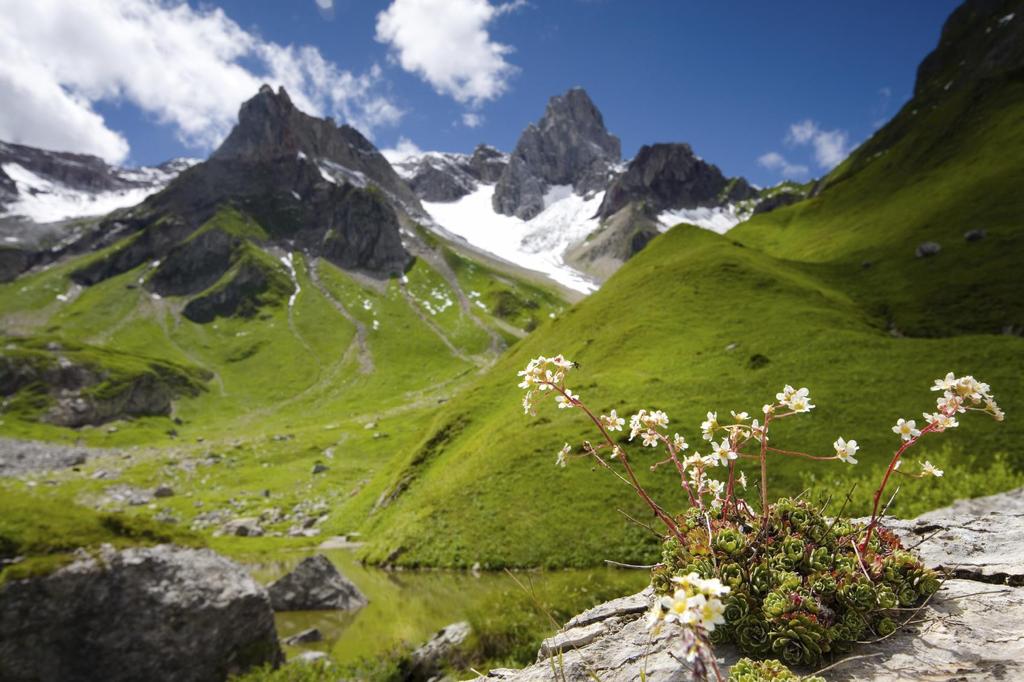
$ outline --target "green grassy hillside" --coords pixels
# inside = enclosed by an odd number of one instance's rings
[[[118,454],[88,462],[79,470],[0,481],[0,514],[24,512],[25,504],[6,510],[5,503],[31,484],[35,501],[55,508],[72,503],[139,516],[174,518],[182,528],[210,510],[230,510],[229,518],[275,507],[287,511],[312,499],[330,512],[323,534],[358,531],[387,480],[388,464],[422,438],[437,407],[498,358],[499,353],[541,320],[560,314],[567,305],[553,292],[473,261],[440,241],[419,247],[420,257],[403,279],[377,280],[346,272],[323,260],[293,254],[294,279],[279,250],[265,248],[262,228],[230,208],[216,215],[197,235],[216,229],[239,239],[234,266],[195,298],[209,297],[225,287],[245,263],[261,270],[272,286],[234,313],[199,324],[182,315],[189,296],[155,296],[145,286],[160,264],[149,262],[88,287],[75,286],[71,273],[124,248],[131,237],[100,252],[64,261],[0,287],[0,315],[7,338],[0,349],[0,377],[7,368],[48,367],[68,361],[104,370],[108,381],[88,390],[104,392],[152,373],[178,389],[171,414],[109,419],[95,425],[67,429],[48,418],[54,399],[38,381],[20,386],[0,407],[0,436],[118,448]],[[111,498],[110,489],[120,485],[150,491],[162,482],[174,487],[176,494],[148,505],[130,506]],[[268,531],[288,531],[290,522],[269,522]],[[239,550],[259,549],[259,541],[248,540]],[[329,466],[325,473],[311,474],[316,462]]]
[[[772,467],[773,495],[794,494],[808,487],[841,495],[856,482],[851,512],[865,513],[870,491],[897,443],[889,429],[898,417],[917,418],[935,404],[930,381],[950,371],[973,374],[991,383],[1010,416],[1000,425],[985,417],[965,418],[962,429],[925,440],[914,455],[947,467],[944,479],[908,483],[891,511],[911,515],[961,496],[990,493],[1024,483],[1020,412],[1024,404],[1021,276],[1024,166],[1024,75],[1015,70],[950,90],[930,88],[831,174],[816,198],[754,218],[723,237],[687,226],[675,227],[626,264],[600,291],[520,343],[482,379],[443,408],[432,430],[392,477],[390,504],[373,514],[368,559],[413,564],[593,564],[605,559],[640,562],[654,557],[655,539],[617,513],[617,508],[646,521],[645,507],[610,474],[580,462],[564,470],[552,466],[560,445],[594,437],[580,416],[548,405],[536,420],[522,416],[515,374],[532,356],[562,353],[581,364],[570,385],[597,409],[628,414],[640,408],[664,408],[691,443],[701,443],[698,426],[707,410],[754,412],[786,383],[809,387],[818,407],[812,414],[780,425],[777,444],[829,455],[835,437],[857,438],[864,454],[858,467],[784,459]],[[645,478],[666,507],[684,504],[673,475],[662,472]],[[918,258],[914,251],[925,241],[939,242],[940,253]],[[968,242],[966,231],[984,229],[985,238]]]

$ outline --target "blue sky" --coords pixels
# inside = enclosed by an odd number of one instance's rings
[[[482,141],[510,151],[523,127],[540,116],[548,97],[578,85],[586,88],[604,115],[607,127],[621,138],[626,158],[649,141],[685,141],[729,175],[743,175],[761,185],[773,184],[786,175],[804,179],[820,175],[897,110],[911,94],[917,63],[936,45],[942,22],[958,3],[948,0],[863,1],[854,3],[795,1],[777,3],[631,0],[292,0],[230,0],[194,2],[184,7],[147,0],[115,0],[111,9],[80,8],[70,0],[42,0],[30,10],[17,0],[0,0],[9,25],[0,24],[0,38],[17,39],[26,71],[43,67],[31,61],[32,51],[62,46],[64,65],[39,57],[58,88],[14,82],[47,106],[0,114],[0,136],[45,146],[78,147],[131,163],[150,164],[178,155],[204,156],[230,125],[230,113],[262,77],[295,84],[300,102],[321,114],[353,119],[382,148],[393,147],[403,138],[425,150],[468,151]],[[66,31],[95,23],[95,33],[114,36],[105,42],[56,41]],[[126,54],[97,55],[123,39]],[[12,87],[0,72],[0,96]],[[249,45],[233,55],[233,44]]]

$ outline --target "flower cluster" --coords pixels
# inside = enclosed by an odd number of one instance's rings
[[[938,413],[924,413],[925,418],[930,424],[942,417],[949,419],[958,413],[962,414],[969,410],[975,410],[989,413],[998,421],[1004,421],[1005,415],[991,394],[989,384],[976,380],[971,374],[958,378],[950,371],[944,378],[935,381],[931,391],[940,391],[944,394],[937,400]],[[946,423],[941,428],[951,428],[957,426],[954,418],[952,424]]]
[[[708,632],[713,632],[716,626],[725,623],[724,608],[720,598],[730,592],[731,588],[722,584],[717,578],[702,579],[695,571],[683,576],[673,576],[670,580],[675,589],[670,596],[666,595],[655,601],[647,616],[647,626],[657,632],[664,623],[676,623],[680,625],[701,628]]]
[[[665,595],[661,604],[675,603],[680,577],[692,583],[694,575],[730,588],[722,597],[722,619],[711,632],[712,642],[732,642],[747,655],[778,657],[790,665],[816,665],[827,653],[847,651],[858,641],[887,634],[895,630],[897,609],[915,606],[939,588],[939,577],[911,553],[903,549],[896,535],[880,530],[860,558],[854,545],[862,528],[847,521],[830,518],[808,501],[784,499],[774,504],[767,519],[756,517],[740,525],[715,512],[688,511],[681,523],[685,544],[671,537],[664,545],[662,562],[652,575],[656,592]]]
[[[567,360],[561,355],[557,355],[551,358],[540,356],[530,361],[525,369],[519,372],[518,376],[522,378],[518,386],[526,391],[522,403],[525,414],[535,415],[534,397],[537,390],[541,392],[552,390],[557,393],[556,398],[560,408],[574,407],[573,401],[578,401],[579,396],[571,393],[564,385],[565,375],[575,364]]]

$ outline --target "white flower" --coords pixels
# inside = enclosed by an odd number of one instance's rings
[[[963,399],[958,395],[950,391],[946,391],[943,396],[937,399],[937,408],[939,411],[947,414],[962,413],[966,412],[966,409],[963,405]]]
[[[536,414],[534,407],[532,403],[532,391],[528,391],[524,396],[522,403],[523,408],[525,414],[532,415]]]
[[[859,448],[856,440],[851,440],[847,441],[840,437],[833,444],[835,449],[837,458],[844,462],[851,464],[857,464],[858,460],[854,456]]]
[[[924,419],[930,424],[934,425],[937,431],[942,431],[959,426],[958,420],[954,416],[945,414],[940,412],[941,413],[923,413]]]
[[[726,466],[730,460],[735,460],[738,456],[736,452],[732,449],[732,446],[728,439],[724,439],[719,443],[712,443],[713,454],[719,461],[722,466]]]
[[[567,458],[571,451],[571,446],[566,442],[559,452],[556,459],[556,465],[565,468],[567,465]]]
[[[984,400],[986,411],[991,413],[996,421],[1003,421],[1005,417],[1005,414],[992,398],[989,397]]]
[[[773,412],[774,408],[771,404],[766,404],[762,406],[762,410],[763,414],[767,415]]]
[[[749,416],[747,412],[741,412],[737,413],[736,411],[730,411],[732,416],[736,422],[740,422],[748,420]]]
[[[644,420],[647,414],[646,410],[642,409],[631,416],[629,421],[630,427],[630,433],[629,440],[633,440],[645,427]]]
[[[792,386],[787,384],[781,392],[776,394],[777,401],[782,404],[786,404],[792,397],[796,392],[796,391]]]
[[[609,415],[601,415],[600,420],[608,431],[621,431],[625,423],[625,419],[618,417],[616,410],[612,409]]]
[[[765,437],[765,431],[764,427],[762,427],[757,419],[754,419],[751,424],[750,431],[752,437],[759,442],[762,442]]]
[[[653,410],[647,417],[646,422],[648,426],[652,427],[657,426],[664,427],[668,425],[669,421],[668,415],[664,411],[658,410]]]
[[[675,433],[672,440],[673,444],[677,452],[679,452],[687,450],[689,446],[684,437],[677,433]]]
[[[566,389],[565,391],[565,395],[559,394],[561,395],[556,396],[556,401],[560,409],[570,408],[574,407],[573,401],[579,399],[579,395],[574,395],[570,390]]]
[[[715,429],[719,427],[717,420],[717,412],[707,412],[707,419],[701,424],[701,428],[703,439],[709,441],[713,440]]]
[[[923,464],[921,470],[923,475],[928,475],[936,477],[941,477],[944,475],[944,471],[935,467],[927,459]]]
[[[747,479],[745,473],[741,471],[738,481],[739,485],[744,489],[748,488],[747,487]]]
[[[612,450],[610,457],[614,459],[618,458],[620,454],[623,454],[623,451],[621,447],[617,445],[615,445]]]
[[[810,402],[809,391],[806,387],[795,389],[790,385],[786,385],[781,393],[776,395],[782,405],[786,406],[797,413],[802,413],[807,412],[816,407]]]
[[[653,430],[649,429],[641,433],[644,447],[657,447],[659,440],[659,434]]]
[[[921,432],[916,427],[916,422],[913,420],[905,420],[901,418],[897,421],[896,425],[892,427],[892,431],[900,436],[902,440],[909,441],[919,436]]]
[[[717,498],[720,497],[721,493],[724,491],[725,485],[723,482],[715,479],[711,479],[707,481],[707,488],[709,492]]]
[[[948,372],[944,379],[938,379],[934,381],[934,384],[931,388],[932,391],[948,391],[954,388],[958,381],[953,372]]]

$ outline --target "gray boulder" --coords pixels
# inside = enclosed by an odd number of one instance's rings
[[[953,575],[918,613],[908,613],[907,624],[889,638],[857,649],[827,672],[827,680],[886,682],[893,680],[1024,680],[1024,515],[1024,489],[1002,494],[960,502],[911,520],[886,520],[885,525],[898,533],[906,546],[914,547],[930,565]],[[530,682],[552,679],[552,660],[561,652],[560,680],[580,682],[598,677],[604,682],[636,681],[644,670],[647,679],[655,682],[691,680],[691,671],[680,662],[684,654],[667,629],[652,638],[642,618],[654,595],[649,590],[597,606],[571,619],[558,633],[543,641],[536,664],[520,670],[505,669],[491,670],[488,679]],[[723,660],[723,673],[741,656],[732,646],[717,646],[714,653]]]
[[[976,228],[965,232],[964,239],[968,242],[973,242],[982,240],[987,237],[987,231],[982,228]]]
[[[242,567],[211,551],[162,546],[116,551],[106,545],[96,557],[86,556],[43,578],[11,581],[0,586],[0,679],[7,681],[45,680],[115,682],[140,680],[205,682],[223,679],[257,665],[280,663],[282,659],[267,593]]]
[[[320,630],[316,628],[308,628],[284,639],[284,643],[292,646],[322,641],[323,636]]]
[[[291,572],[269,585],[268,590],[274,611],[321,610],[336,609],[341,610],[354,610],[364,606],[369,602],[355,585],[341,574],[326,556],[318,554],[305,559]]]
[[[509,155],[487,145],[481,144],[476,147],[468,162],[470,174],[482,183],[493,184],[498,182],[509,162]]]
[[[932,256],[938,254],[941,250],[941,246],[938,242],[928,241],[920,244],[915,251],[915,256],[918,258],[923,258]]]
[[[550,98],[544,116],[535,124],[530,124],[522,134],[496,186],[492,203],[496,212],[529,220],[543,210],[543,195],[552,185],[571,185],[576,193],[581,194],[604,189],[613,175],[612,169],[622,156],[620,140],[606,131],[601,113],[582,88],[573,88],[563,95]]]

